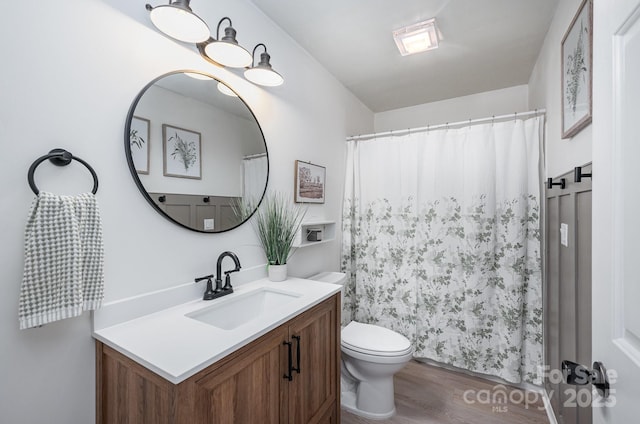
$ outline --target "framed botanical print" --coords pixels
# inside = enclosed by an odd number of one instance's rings
[[[164,165],[163,172],[164,176],[197,179],[202,179],[201,171],[202,167],[201,158],[201,134],[197,132],[165,124],[163,124],[163,151]]]
[[[592,121],[592,55],[593,37],[592,0],[584,0],[562,40],[561,47],[562,63],[561,67],[562,71],[561,81],[562,93],[562,138],[569,138],[574,136]]]
[[[150,142],[150,120],[143,118],[134,116],[131,121],[129,139],[130,137],[130,145],[131,157],[135,166],[136,172],[139,174],[149,174]]]

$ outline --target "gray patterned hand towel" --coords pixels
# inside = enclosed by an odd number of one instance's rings
[[[25,232],[25,256],[24,271],[19,303],[19,319],[20,329],[35,327],[54,321],[81,315],[83,310],[91,310],[99,308],[102,302],[104,281],[103,266],[104,251],[102,237],[102,226],[96,199],[93,194],[87,193],[74,196],[65,196],[42,192],[33,201]]]

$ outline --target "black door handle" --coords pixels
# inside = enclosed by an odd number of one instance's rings
[[[606,369],[601,362],[594,362],[592,371],[580,364],[566,360],[562,360],[562,371],[566,383],[572,385],[582,385],[593,384],[601,396],[606,399],[608,397],[610,387]]]
[[[295,335],[291,337],[297,342],[296,345],[296,367],[292,368],[291,369],[299,374],[300,372],[300,341],[301,337],[299,336],[295,336]]]
[[[292,373],[292,344],[291,342],[283,341],[283,345],[287,345],[288,355],[288,374],[283,374],[283,378],[289,380],[287,381],[292,381],[293,378]]]

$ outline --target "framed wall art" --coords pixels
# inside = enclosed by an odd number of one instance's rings
[[[150,142],[150,120],[143,118],[134,116],[131,121],[129,137],[130,137],[130,143],[131,157],[134,163],[137,174],[149,174]]]
[[[296,203],[325,203],[325,190],[326,168],[322,166],[316,165],[306,162],[295,160],[295,176],[294,199]]]
[[[201,168],[202,170],[201,155],[201,134],[197,132],[165,124],[162,125],[163,138],[163,155],[164,161],[163,176],[197,179],[202,179]]]
[[[561,66],[562,74],[561,78],[562,98],[562,138],[569,138],[574,136],[592,121],[592,32],[593,28],[592,9],[592,0],[583,0],[561,43]]]

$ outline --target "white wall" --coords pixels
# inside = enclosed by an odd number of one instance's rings
[[[560,0],[555,14],[529,81],[529,109],[546,108],[545,152],[547,177],[555,177],[590,161],[592,157],[591,147],[592,133],[591,125],[586,127],[571,139],[561,139],[561,41],[573,18],[583,0]]]
[[[375,115],[374,127],[376,132],[422,127],[432,124],[440,124],[514,113],[515,112],[523,112],[528,110],[528,89],[526,85],[518,86],[460,97],[377,113]]]
[[[327,166],[326,204],[311,207],[308,214],[339,220],[342,191],[345,135],[373,131],[373,114],[357,100],[283,32],[247,1],[225,0],[192,4],[199,14],[214,28],[221,16],[231,16],[241,43],[250,48],[259,42],[267,43],[274,68],[284,75],[285,85],[265,91],[248,83],[232,72],[212,66],[200,59],[194,48],[167,39],[152,28],[143,2],[126,0],[68,0],[61,2],[9,2],[0,15],[0,50],[3,56],[0,83],[0,142],[5,155],[0,173],[3,188],[0,206],[0,264],[3,293],[0,297],[0,421],[8,423],[92,423],[94,419],[94,357],[89,314],[59,322],[37,329],[18,331],[17,308],[23,263],[23,231],[33,194],[27,185],[26,173],[33,160],[55,147],[63,147],[92,164],[100,178],[99,200],[103,217],[106,269],[106,301],[113,300],[181,284],[212,271],[218,254],[227,249],[237,252],[244,268],[265,263],[250,225],[246,224],[231,232],[213,235],[190,232],[168,222],[148,205],[134,185],[124,157],[123,140],[125,119],[129,106],[141,88],[152,79],[171,70],[190,68],[214,74],[235,87],[255,112],[266,137],[271,161],[270,188],[292,193],[294,160],[301,159]],[[43,163],[35,174],[39,189],[62,193],[85,191],[91,184],[87,173],[79,164],[60,169]],[[291,259],[291,274],[302,275],[339,267],[339,240],[330,244],[302,249]]]

